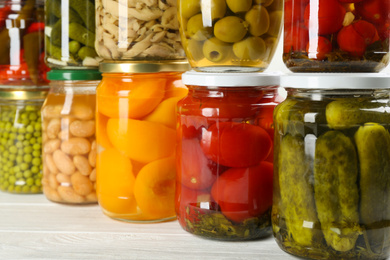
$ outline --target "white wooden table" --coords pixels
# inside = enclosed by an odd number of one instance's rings
[[[103,214],[98,205],[84,206],[70,206],[53,203],[49,201],[42,195],[19,195],[0,192],[0,260],[25,259],[86,259],[90,260],[99,259],[207,259],[248,259],[275,260],[297,259],[281,251],[272,237],[261,240],[245,242],[224,242],[205,239],[197,237],[188,233],[181,228],[177,221],[153,224],[140,224],[126,223],[113,220]]]

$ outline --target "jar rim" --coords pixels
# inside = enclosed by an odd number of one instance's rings
[[[289,73],[281,76],[281,87],[294,89],[390,89],[390,74],[382,73]]]
[[[104,62],[100,63],[99,70],[103,73],[145,73],[168,72],[182,72],[186,71],[190,69],[190,67],[187,61],[167,61],[155,62],[141,61],[137,62],[133,61],[128,63],[108,62]]]

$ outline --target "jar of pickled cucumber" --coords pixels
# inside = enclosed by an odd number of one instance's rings
[[[212,72],[251,72],[264,71],[268,66],[272,59],[278,44],[281,28],[283,13],[283,0],[211,0],[207,1],[197,0],[178,0],[178,14],[182,43],[188,59],[193,69],[197,71]]]
[[[284,251],[297,256],[314,259],[384,259],[390,256],[390,173],[389,95],[390,83],[390,76],[383,74],[315,74],[297,74],[282,76],[281,85],[288,90],[288,98],[276,108],[274,113],[275,135],[275,148],[274,191],[272,217],[273,231],[277,242]]]
[[[46,48],[46,62],[49,67],[57,69],[97,69],[101,59],[97,56],[95,49],[95,36],[96,32],[95,21],[95,0],[46,0],[45,5],[45,13],[46,25],[45,32],[46,36],[45,40]]]
[[[34,88],[22,86],[6,86],[0,87],[0,184],[0,190],[12,193],[34,194],[43,192],[41,183],[42,175],[41,142],[42,144],[41,125],[41,115],[40,110],[48,91],[48,87],[38,87]]]
[[[39,0],[2,0],[0,3],[0,85],[13,85],[17,86],[26,85],[34,86],[41,85],[47,85],[46,72],[49,70],[44,61],[44,16],[43,1]]]
[[[178,101],[187,94],[187,88],[181,83],[181,73],[187,69],[187,63],[168,66],[161,64],[112,64],[102,63],[100,68],[103,73],[103,79],[97,89],[97,129],[96,136],[98,149],[97,162],[97,191],[98,201],[104,214],[114,219],[131,222],[156,222],[175,219],[174,199],[176,172],[175,166],[176,120],[175,108]]]
[[[133,0],[126,1],[116,0],[96,0],[96,21],[97,25],[96,46],[96,50],[100,57],[107,61],[116,61],[121,62],[125,61],[138,62],[147,61],[152,62],[165,61],[187,61],[181,43],[179,32],[179,25],[177,19],[177,0],[146,0],[137,1]]]
[[[286,66],[293,72],[378,72],[385,68],[389,62],[390,13],[390,0],[285,0],[284,29],[284,41],[283,60]]]
[[[279,76],[274,74],[248,73],[209,73],[192,71],[183,74],[183,82],[189,89],[189,95],[178,103],[177,160],[177,175],[175,205],[178,220],[183,229],[193,234],[207,238],[223,240],[249,240],[268,236],[272,233],[271,224],[271,215],[273,179],[273,109],[280,101],[281,97],[278,93]]]
[[[51,201],[60,203],[73,204],[85,204],[97,202],[96,190],[96,158],[97,148],[95,134],[96,125],[95,120],[96,88],[100,81],[101,77],[101,73],[97,70],[53,70],[48,73],[48,77],[51,81],[50,86],[50,91],[42,108],[43,142],[43,180],[42,182],[44,195]]]

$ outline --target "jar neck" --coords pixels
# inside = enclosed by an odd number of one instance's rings
[[[275,86],[265,87],[261,86],[261,87],[257,86],[241,87],[217,87],[197,86],[193,86],[189,85],[188,87],[189,91],[189,95],[198,98],[216,98],[223,99],[232,96],[240,97],[245,98],[254,98],[259,97],[266,98],[270,98],[274,97],[277,93],[277,87]]]
[[[294,89],[290,88],[286,89],[289,97],[306,99],[315,100],[320,100],[324,98],[339,98],[350,97],[352,96],[357,98],[362,97],[371,97],[378,98],[389,97],[390,91],[387,89]]]
[[[95,94],[96,92],[96,88],[100,81],[51,81],[50,86],[50,93],[61,94]]]

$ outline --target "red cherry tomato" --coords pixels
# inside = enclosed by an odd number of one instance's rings
[[[212,200],[209,191],[205,190],[196,190],[190,189],[184,186],[179,183],[176,184],[175,204],[175,208],[178,219],[180,224],[185,228],[186,224],[185,219],[190,217],[186,215],[186,209],[188,206],[192,206],[199,207],[201,202],[208,203],[212,203],[211,200]]]
[[[305,10],[304,16],[305,24],[309,31],[314,30],[320,35],[326,35],[338,32],[342,28],[345,15],[346,11],[342,5],[336,0],[319,0],[317,8],[313,8],[315,12],[311,9],[311,5],[313,2],[308,4]]]
[[[389,0],[366,0],[356,4],[355,6],[357,14],[363,17],[363,19],[367,20],[367,21],[378,25],[386,23],[388,23],[390,19],[389,12],[390,14],[390,5]]]
[[[245,123],[225,122],[212,125],[207,131],[203,133],[201,141],[201,146],[206,156],[218,164],[230,167],[247,167],[256,165],[267,157],[271,149],[271,139],[267,132],[263,128]]]
[[[296,26],[292,26],[288,28],[284,31],[284,53],[288,53],[291,51],[298,52],[302,52],[306,50],[306,47],[309,40],[309,34],[307,29],[301,24]]]
[[[189,188],[197,190],[205,189],[211,186],[217,178],[217,174],[221,173],[226,167],[220,167],[215,163],[209,160],[204,154],[200,145],[199,141],[196,139],[183,139],[181,145],[179,144],[177,148],[177,170],[178,172],[177,177],[179,182]]]
[[[0,29],[2,29],[4,27],[6,19],[7,19],[9,15],[12,11],[11,9],[11,5],[7,5],[7,6],[0,8]]]
[[[260,107],[260,111],[256,119],[256,120],[255,124],[266,130],[272,141],[274,137],[273,114],[273,111],[277,104],[273,103],[272,104],[264,105]]]
[[[181,126],[181,130],[179,127],[179,132],[182,131],[182,134],[183,138],[191,139],[194,138],[200,138],[202,131],[202,129],[208,128],[208,126],[215,122],[210,123],[207,119],[206,117],[200,116],[183,115],[180,119]]]
[[[340,48],[342,50],[350,53],[350,55],[359,57],[363,56],[366,50],[367,46],[379,40],[378,33],[374,25],[370,23],[363,20],[358,21],[353,23],[343,28],[338,34],[337,41]]]
[[[211,193],[215,201],[220,205],[222,213],[229,219],[236,222],[240,222],[252,217],[258,217],[269,209],[272,205],[273,177],[273,167],[272,163],[266,162],[262,162],[255,166],[247,168],[232,168],[223,173],[214,184],[212,188]]]
[[[303,22],[305,7],[308,2],[308,1],[303,3],[299,1],[295,0],[290,0],[292,1],[287,1],[285,2],[284,17],[284,23],[285,27],[287,27],[297,23]]]
[[[322,60],[326,59],[326,55],[332,51],[332,45],[331,41],[324,37],[320,36],[317,38],[311,38],[306,48],[306,50],[308,54],[309,59]]]
[[[45,25],[43,22],[36,22],[32,23],[29,27],[28,26],[27,33],[30,33],[40,31],[44,31]]]

